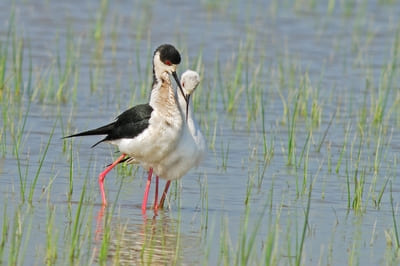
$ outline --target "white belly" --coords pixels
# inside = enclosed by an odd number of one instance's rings
[[[166,122],[165,118],[155,113],[149,121],[149,126],[140,134],[134,138],[123,138],[118,140],[110,141],[111,144],[118,146],[120,152],[132,157],[131,161],[139,163],[143,165],[147,169],[158,163],[173,150],[175,149],[182,134],[181,123],[182,123],[181,119],[177,119]]]
[[[195,132],[191,133],[186,125],[183,130],[182,136],[178,143],[175,150],[174,150],[166,157],[154,166],[154,170],[155,174],[164,179],[169,180],[173,180],[181,178],[184,175],[192,168],[198,166],[203,158],[205,149],[205,142],[203,137],[200,131]]]

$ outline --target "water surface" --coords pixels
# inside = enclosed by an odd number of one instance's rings
[[[303,265],[350,264],[373,265],[398,263],[391,199],[391,190],[396,219],[399,187],[397,164],[399,144],[399,24],[400,4],[394,1],[326,1],[334,4],[306,1],[230,1],[189,3],[180,1],[118,1],[101,4],[97,1],[3,1],[0,5],[0,39],[8,51],[6,69],[7,89],[2,89],[0,188],[0,205],[5,218],[0,221],[2,230],[8,230],[9,236],[3,238],[5,245],[1,260],[8,263],[13,256],[14,240],[22,230],[18,264],[42,264],[49,253],[48,243],[56,243],[57,262],[97,263],[101,260],[100,249],[106,243],[109,263],[124,263],[235,264],[245,237],[248,248],[253,240],[249,262],[263,264],[267,261],[264,247],[270,237],[275,236],[272,263],[282,265],[295,263],[303,228],[310,186],[312,184],[310,210],[301,261]],[[196,116],[207,138],[208,152],[204,162],[171,188],[170,207],[154,218],[151,210],[142,218],[140,207],[147,173],[139,168],[120,168],[106,176],[106,192],[113,208],[102,211],[97,183],[98,173],[117,156],[113,147],[103,144],[91,149],[97,137],[63,141],[62,136],[108,123],[130,106],[148,101],[151,78],[151,57],[155,48],[162,43],[173,43],[181,52],[183,60],[178,72],[191,68],[200,72],[202,81],[194,96]],[[15,94],[12,52],[20,43],[23,50],[22,73],[23,87],[20,94]],[[80,218],[80,250],[74,262],[70,257],[71,237],[79,206],[83,206]],[[358,182],[362,182],[361,207],[353,207]],[[24,202],[37,175],[32,204]],[[288,159],[290,135],[295,140],[293,157]],[[21,188],[25,182],[27,192],[24,198]],[[60,84],[64,85],[60,98],[57,94]],[[49,138],[50,144],[41,166]],[[82,190],[85,200],[79,205]],[[382,117],[377,120],[376,115],[381,109]],[[53,224],[48,222],[53,212]]]

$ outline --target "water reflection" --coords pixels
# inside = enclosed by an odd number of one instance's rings
[[[200,254],[197,243],[200,243],[200,238],[193,235],[185,235],[181,230],[180,221],[170,217],[168,212],[162,211],[152,217],[141,216],[141,218],[133,221],[132,218],[122,218],[117,215],[111,215],[111,210],[103,207],[98,212],[95,236],[95,245],[93,255],[96,262],[116,263],[124,265],[166,265],[186,263],[193,264],[200,258]],[[107,258],[102,258],[105,253],[100,251],[107,246]],[[182,254],[190,254],[190,258],[184,258]]]

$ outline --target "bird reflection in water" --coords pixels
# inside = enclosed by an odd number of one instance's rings
[[[201,258],[197,248],[200,242],[195,235],[190,236],[186,236],[181,232],[179,220],[169,217],[167,212],[162,211],[150,218],[141,215],[141,220],[132,221],[132,219],[112,216],[112,209],[102,206],[98,212],[93,257],[93,261],[99,263],[129,265],[166,265],[186,263],[193,264],[195,260]],[[183,253],[190,254],[190,258],[182,258]]]

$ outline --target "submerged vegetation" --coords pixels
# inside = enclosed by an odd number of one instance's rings
[[[34,262],[38,264],[180,264],[258,265],[359,264],[377,264],[396,265],[400,263],[398,203],[398,157],[400,117],[399,65],[400,59],[400,22],[396,12],[400,7],[396,1],[315,1],[311,0],[271,1],[267,4],[236,1],[203,1],[178,7],[155,1],[112,4],[107,0],[97,3],[87,2],[81,10],[73,5],[42,1],[27,3],[15,0],[8,15],[0,14],[3,27],[0,36],[0,179],[1,185],[0,208],[0,264],[21,265]],[[172,186],[167,208],[154,217],[151,209],[143,218],[139,207],[144,181],[142,168],[121,164],[106,181],[112,205],[105,208],[100,206],[96,174],[116,156],[114,148],[104,145],[95,150],[89,149],[93,139],[82,139],[72,142],[60,139],[67,134],[109,121],[129,106],[147,101],[151,82],[151,58],[153,48],[162,42],[174,42],[183,54],[180,72],[187,68],[197,70],[203,78],[193,98],[196,116],[207,138],[209,151],[205,163]],[[164,14],[177,14],[169,19],[167,35],[156,26],[165,23]],[[46,10],[41,21],[34,15],[41,9]],[[199,11],[194,15],[186,13],[191,9]]]

